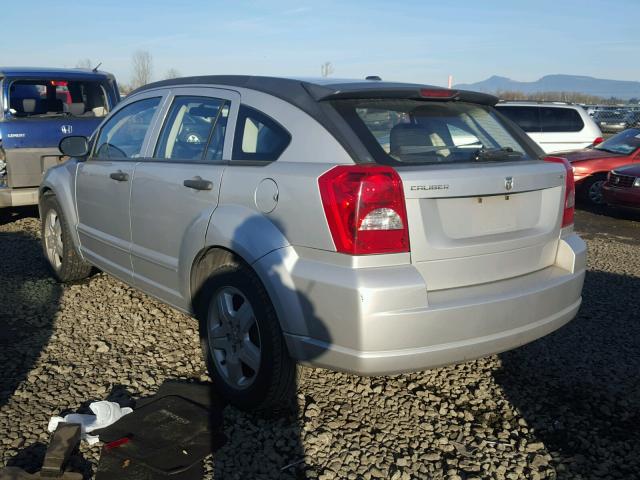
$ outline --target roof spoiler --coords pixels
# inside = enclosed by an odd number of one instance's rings
[[[423,86],[418,85],[409,87],[405,85],[400,86],[372,84],[370,88],[359,85],[354,88],[347,84],[336,86],[322,86],[314,84],[304,83],[304,87],[316,101],[368,99],[374,98],[381,99],[408,99],[428,101],[462,101],[492,106],[496,105],[499,101],[498,97],[488,94],[463,90],[450,90],[439,87]]]

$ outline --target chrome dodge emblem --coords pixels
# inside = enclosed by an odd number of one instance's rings
[[[62,133],[67,135],[72,133],[72,125],[62,125],[61,127],[61,131]]]
[[[507,177],[505,177],[505,184],[504,182],[505,188],[508,192],[509,191],[513,189],[514,183],[513,177],[509,176]]]

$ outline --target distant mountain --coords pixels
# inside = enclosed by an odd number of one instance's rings
[[[584,76],[557,74],[545,76],[534,82],[521,82],[498,76],[493,76],[480,82],[468,84],[457,84],[456,88],[473,90],[491,93],[501,90],[508,90],[526,93],[551,92],[575,92],[607,98],[616,97],[621,99],[640,98],[640,81],[625,81],[602,79]]]

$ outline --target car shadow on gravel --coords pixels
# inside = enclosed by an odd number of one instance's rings
[[[46,381],[46,374],[37,371],[36,362],[51,337],[55,316],[58,312],[62,288],[52,277],[43,254],[37,231],[12,231],[9,223],[28,217],[37,216],[37,209],[23,209],[18,211],[4,212],[0,228],[0,409],[11,401],[23,404],[33,401],[19,388],[24,382],[33,383]],[[3,428],[0,437],[8,451],[18,451],[6,460],[7,465],[23,468],[31,473],[40,469],[47,446],[41,443],[35,443],[21,448],[24,443],[23,433]],[[89,464],[78,454],[71,459],[73,467],[91,471]]]
[[[559,478],[637,478],[640,467],[640,339],[639,305],[640,278],[591,270],[586,276],[581,310],[576,319],[555,333],[518,349],[501,354],[502,368],[495,375],[496,380],[527,423],[531,442],[542,441]]]
[[[51,335],[55,316],[58,311],[62,289],[49,273],[40,242],[35,233],[16,232],[0,230],[0,366],[0,407],[7,403],[22,382],[38,381],[37,375],[29,376],[43,348],[47,345]]]

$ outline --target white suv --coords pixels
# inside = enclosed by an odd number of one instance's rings
[[[518,125],[547,153],[571,150],[578,150],[603,141],[602,134],[598,126],[581,106],[562,103],[519,102],[502,102],[495,106],[502,113]]]

